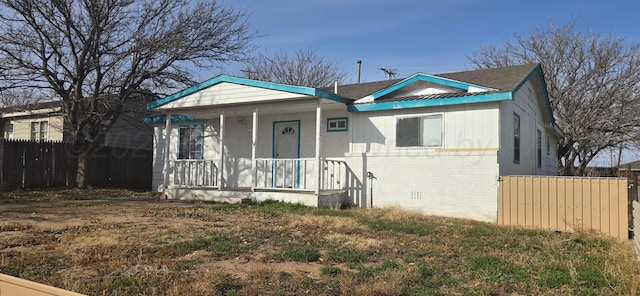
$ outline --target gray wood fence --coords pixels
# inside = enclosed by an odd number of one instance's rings
[[[75,178],[77,171],[77,159],[73,156],[71,144],[56,142],[43,142],[0,139],[0,186],[3,190],[62,187],[75,186]],[[87,184],[96,187],[119,188],[127,188],[145,190],[151,189],[152,171],[152,150],[115,147],[101,147],[90,156],[87,165]]]

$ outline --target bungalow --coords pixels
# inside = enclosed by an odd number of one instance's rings
[[[323,89],[280,84],[221,75],[149,104],[147,108],[164,115],[147,120],[154,123],[154,142],[153,187],[173,199],[231,200],[245,198],[257,200],[274,199],[303,203],[315,206],[349,204],[361,207],[401,206],[428,214],[468,218],[485,221],[496,221],[498,180],[500,175],[557,175],[556,144],[562,133],[556,126],[549,102],[542,67],[538,64],[516,66],[434,75],[420,73],[401,79],[336,86]]]

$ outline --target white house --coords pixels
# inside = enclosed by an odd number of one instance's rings
[[[279,84],[222,75],[149,104],[147,108],[165,115],[148,120],[154,123],[154,187],[173,199],[231,200],[241,198],[285,200],[317,206],[347,203],[362,207],[398,206],[419,210],[427,214],[469,218],[486,221],[496,221],[498,180],[500,175],[555,175],[557,171],[556,142],[562,134],[555,124],[547,94],[544,76],[539,64],[433,75],[418,73],[403,79],[346,85],[322,89]]]

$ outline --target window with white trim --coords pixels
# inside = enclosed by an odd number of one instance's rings
[[[204,125],[188,125],[184,126],[180,126],[179,129],[178,159],[203,159],[203,149],[204,129]]]
[[[5,138],[10,140],[14,139],[14,124],[12,123],[8,123],[7,125],[5,134]]]
[[[443,134],[442,130],[443,124],[442,114],[431,114],[412,117],[406,117],[398,118],[396,122],[396,147],[443,147]]]
[[[47,141],[48,137],[48,121],[34,121],[36,122],[31,122],[31,140],[40,141]]]
[[[327,131],[330,132],[340,132],[347,131],[348,129],[348,120],[345,116],[341,118],[328,118],[327,121]]]

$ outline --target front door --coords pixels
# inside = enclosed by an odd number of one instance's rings
[[[293,188],[299,186],[298,176],[300,148],[300,120],[292,121],[274,122],[274,137],[273,153],[274,163],[272,167],[273,171],[273,182],[275,187],[288,188]]]

